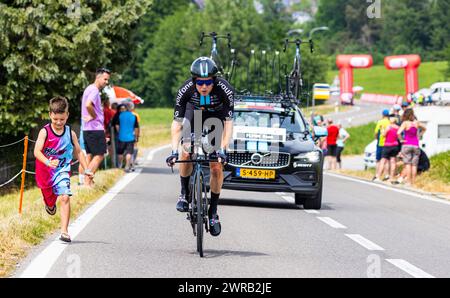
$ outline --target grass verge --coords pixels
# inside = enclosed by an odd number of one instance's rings
[[[141,135],[139,145],[140,148],[148,148],[166,144],[170,142],[170,129],[173,118],[173,109],[169,108],[157,108],[153,109],[149,108],[141,108],[137,110],[141,118]]]
[[[37,188],[32,188],[24,192],[23,211],[21,217],[18,213],[19,193],[16,192],[0,197],[0,277],[5,277],[11,274],[16,267],[16,265],[26,254],[31,247],[38,244],[56,230],[60,228],[60,219],[59,212],[54,216],[48,215],[45,211],[40,190]],[[81,214],[88,206],[94,202],[110,188],[114,185],[123,174],[123,171],[113,169],[99,172],[95,176],[96,187],[93,189],[80,188],[77,184],[78,177],[72,177],[72,190],[74,195],[71,200],[71,222]]]
[[[375,121],[365,125],[347,128],[346,129],[350,135],[350,137],[347,141],[345,145],[345,149],[342,153],[346,156],[353,155],[359,155],[364,154],[364,150],[366,146],[374,140],[374,132],[376,125]]]

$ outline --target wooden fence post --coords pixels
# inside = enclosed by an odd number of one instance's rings
[[[23,166],[22,169],[22,178],[20,192],[19,215],[20,214],[21,216],[22,212],[22,209],[23,197],[25,181],[26,169],[27,156],[28,148],[28,137],[26,134],[24,142]]]

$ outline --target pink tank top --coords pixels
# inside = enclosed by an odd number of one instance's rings
[[[48,188],[58,184],[63,180],[70,180],[70,174],[73,151],[73,146],[70,127],[66,125],[62,135],[57,135],[52,129],[50,124],[48,124],[43,127],[46,131],[47,135],[42,152],[46,158],[59,160],[59,164],[57,168],[53,169],[47,166],[38,160],[36,158],[36,181],[39,188]]]
[[[411,127],[404,132],[404,137],[405,141],[403,145],[408,146],[420,147],[419,146],[418,129],[415,124],[412,124]]]
[[[389,147],[398,146],[398,138],[397,134],[399,127],[390,125],[388,130],[386,134],[385,147]]]

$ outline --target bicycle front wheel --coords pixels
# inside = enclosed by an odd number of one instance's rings
[[[203,201],[202,203],[203,191],[202,187],[203,183],[203,178],[201,174],[197,174],[196,177],[194,184],[195,190],[196,207],[197,211],[197,226],[196,224],[197,232],[197,250],[201,258],[202,257],[203,257],[203,218],[204,217],[203,210]]]

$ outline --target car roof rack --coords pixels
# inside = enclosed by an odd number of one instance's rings
[[[278,103],[284,108],[293,108],[300,105],[299,101],[296,100],[282,95],[254,95],[249,93],[245,93],[243,94],[237,94],[235,97],[235,102],[243,102],[266,103]]]

